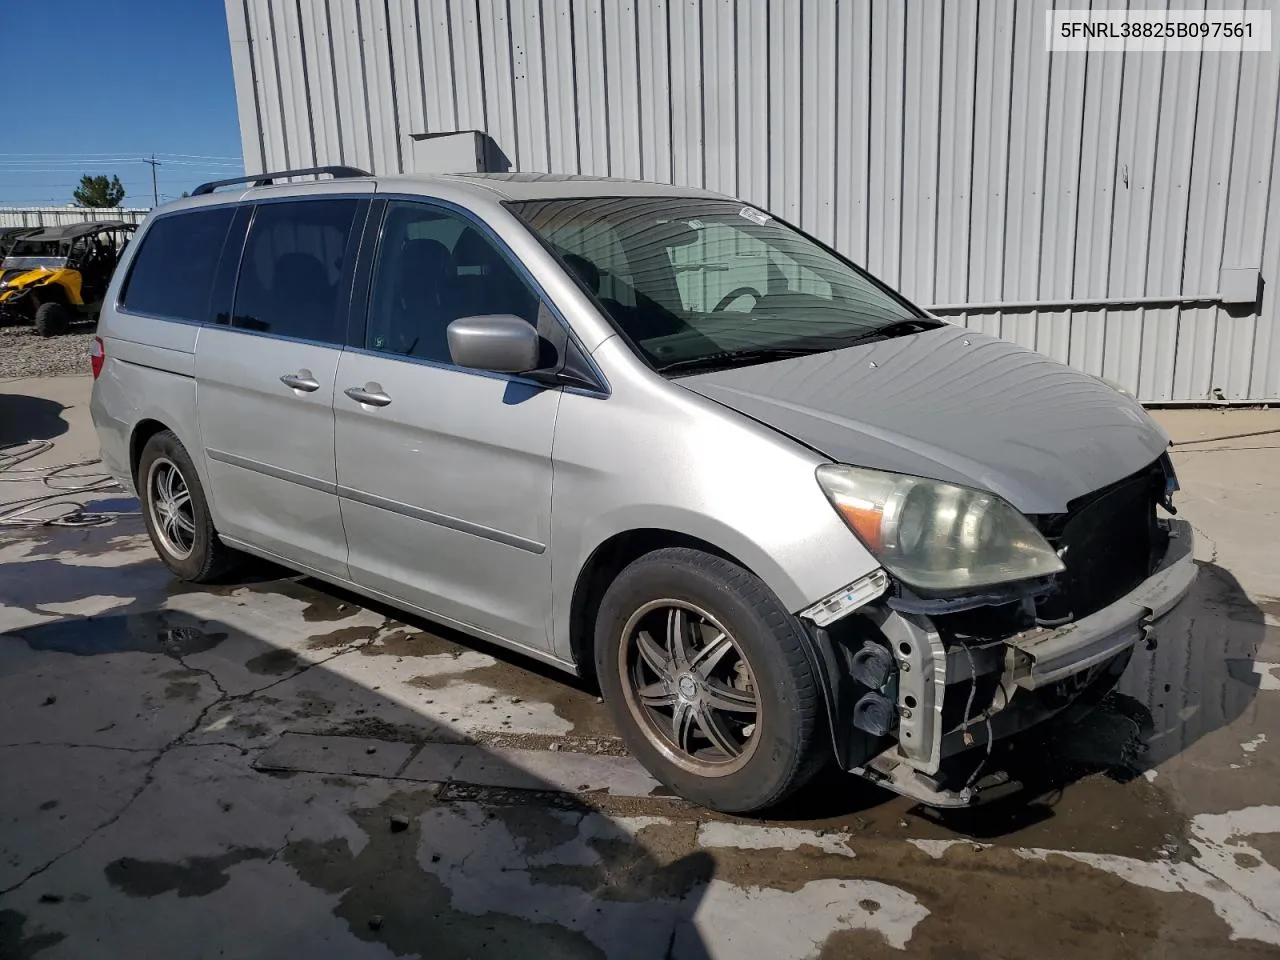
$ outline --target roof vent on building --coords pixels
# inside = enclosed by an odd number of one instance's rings
[[[505,172],[511,169],[511,163],[496,142],[485,131],[474,130],[408,134],[407,172],[422,174],[445,173]]]

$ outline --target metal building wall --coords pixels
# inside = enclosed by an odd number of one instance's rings
[[[392,0],[226,0],[247,170],[345,162],[381,173],[406,172],[411,134],[481,128],[490,133],[515,169],[611,175],[708,186],[771,209],[832,244],[924,305],[1124,384],[1148,402],[1280,400],[1280,183],[1276,176],[1280,53],[1050,54],[1044,50],[1046,0]],[[1222,267],[1260,267],[1268,286],[1260,309],[1215,303]],[[1210,6],[1270,9],[1280,24],[1280,0],[1212,0]],[[1160,303],[1092,306],[1098,300],[1158,298]]]

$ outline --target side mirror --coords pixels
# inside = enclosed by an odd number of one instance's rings
[[[523,373],[536,369],[539,363],[540,345],[539,335],[533,326],[519,317],[508,314],[465,316],[448,324],[447,337],[451,358],[459,366],[502,373]]]

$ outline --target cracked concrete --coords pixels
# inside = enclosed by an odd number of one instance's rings
[[[1251,439],[1225,439],[1280,416],[1196,411],[1162,415],[1175,436],[1183,512],[1201,531],[1202,578],[1153,651],[1138,651],[1116,694],[1077,727],[1047,729],[1019,755],[1032,789],[1012,803],[940,815],[833,772],[764,821],[718,817],[666,796],[632,768],[592,690],[545,667],[268,566],[221,587],[178,586],[163,572],[127,502],[107,491],[103,508],[127,514],[100,528],[0,531],[0,810],[0,957],[70,958],[138,956],[839,958],[906,955],[1272,957],[1280,943],[1280,733],[1280,581],[1269,559],[1280,536],[1280,456]],[[64,405],[65,428],[49,464],[91,451],[82,380],[0,385],[0,417],[6,391],[42,391]]]

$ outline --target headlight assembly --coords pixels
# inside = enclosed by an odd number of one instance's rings
[[[837,464],[825,464],[817,468],[817,481],[850,528],[889,571],[909,585],[928,591],[954,591],[1050,575],[1065,570],[1061,560],[1027,518],[1000,497],[986,491],[928,479]]]

